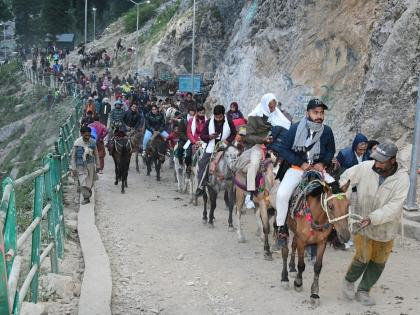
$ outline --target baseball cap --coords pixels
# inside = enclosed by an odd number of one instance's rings
[[[308,103],[307,107],[307,111],[311,109],[317,108],[318,107],[322,107],[326,110],[328,110],[328,106],[324,104],[322,100],[318,99],[311,99]]]
[[[374,152],[372,152],[371,157],[373,159],[380,162],[384,162],[396,156],[397,155],[398,149],[396,145],[392,143],[386,142],[387,143],[383,143],[379,144]]]

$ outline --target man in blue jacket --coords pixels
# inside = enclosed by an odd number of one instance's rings
[[[280,156],[284,158],[291,166],[286,172],[277,192],[276,205],[277,215],[276,220],[278,228],[278,244],[281,248],[286,242],[288,237],[288,230],[285,225],[289,204],[289,200],[302,178],[304,171],[312,168],[323,173],[327,182],[332,182],[335,180],[325,172],[326,167],[331,163],[335,153],[335,143],[333,133],[330,127],[323,124],[325,115],[324,111],[329,108],[319,99],[313,99],[308,102],[306,115],[299,123],[293,124],[284,136],[280,145],[277,150]]]
[[[368,140],[366,136],[361,133],[356,135],[353,141],[352,146],[347,147],[339,151],[339,152],[336,158],[336,162],[340,163],[337,165],[341,170],[343,172],[351,167],[369,159],[369,154],[367,150],[368,146]]]

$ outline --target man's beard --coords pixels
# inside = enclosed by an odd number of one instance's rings
[[[387,172],[386,170],[373,166],[372,169],[378,174],[382,176],[383,174]]]
[[[315,120],[314,120],[308,115],[307,119],[311,122],[322,124],[324,120],[323,119]]]

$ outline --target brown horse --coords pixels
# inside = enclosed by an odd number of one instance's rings
[[[135,153],[135,157],[136,169],[137,173],[139,173],[139,161],[138,157],[139,149],[139,145],[142,141],[144,134],[144,133],[142,130],[138,129],[131,129],[127,133],[131,143],[132,147],[132,153]]]
[[[256,235],[261,237],[264,242],[264,258],[267,260],[273,260],[269,244],[268,237],[270,230],[269,218],[275,213],[270,207],[269,200],[269,193],[275,182],[274,168],[272,159],[269,158],[262,162],[260,171],[258,175],[261,179],[261,184],[258,190],[258,193],[253,196],[253,200],[257,207],[255,213],[257,224],[257,230]],[[234,182],[237,188],[236,191],[236,202],[237,226],[238,242],[242,243],[245,242],[245,238],[242,232],[241,220],[242,208],[243,208],[246,191],[246,174],[241,171],[236,172]],[[263,234],[260,234],[262,230]]]
[[[298,256],[298,270],[294,284],[295,291],[301,292],[303,283],[302,276],[305,269],[304,254],[305,246],[315,244],[317,249],[316,260],[314,266],[314,279],[311,288],[311,302],[313,306],[318,306],[320,302],[319,293],[319,277],[322,267],[322,262],[327,242],[327,239],[334,226],[342,242],[347,242],[350,238],[350,234],[348,226],[349,208],[349,202],[344,193],[336,187],[334,193],[330,186],[322,180],[316,179],[308,183],[302,190],[301,198],[302,202],[297,204],[297,206],[292,206],[287,217],[287,226],[293,231],[292,252],[289,267],[290,272],[296,272],[295,263],[296,249]],[[283,268],[281,276],[281,281],[283,286],[288,287],[289,279],[288,280],[287,260],[289,252],[288,244],[282,247]],[[271,205],[275,204],[275,200],[277,192],[274,188],[270,195]]]

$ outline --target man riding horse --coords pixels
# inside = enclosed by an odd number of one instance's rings
[[[256,107],[248,116],[248,122],[246,126],[246,130],[245,143],[248,148],[238,159],[238,164],[246,166],[241,168],[247,175],[247,180],[246,184],[247,188],[247,193],[245,202],[246,208],[253,208],[255,207],[252,201],[252,194],[255,193],[256,187],[255,181],[258,170],[259,170],[261,161],[265,157],[263,145],[267,145],[273,142],[273,137],[271,136],[272,128],[275,126],[288,130],[290,126],[290,122],[277,107],[276,95],[269,93],[263,96],[260,103]]]
[[[234,141],[236,134],[236,129],[232,121],[227,119],[224,106],[220,105],[216,105],[213,110],[213,115],[206,123],[202,134],[201,135],[201,140],[206,143],[205,151],[198,164],[198,186],[196,192],[197,197],[204,195],[204,187],[206,186],[208,179],[208,166],[217,144],[222,141],[226,145]]]
[[[334,136],[331,128],[323,124],[325,115],[324,111],[329,108],[320,99],[311,99],[307,106],[306,116],[298,123],[292,125],[289,130],[284,136],[278,148],[279,155],[285,159],[290,165],[283,178],[277,191],[276,204],[277,215],[276,220],[278,228],[277,240],[280,248],[287,244],[288,234],[288,230],[285,224],[289,207],[289,201],[295,189],[301,181],[303,173],[310,169],[314,169],[322,173],[328,183],[332,183],[334,179],[326,173],[325,169],[331,162],[335,153],[335,145]]]

